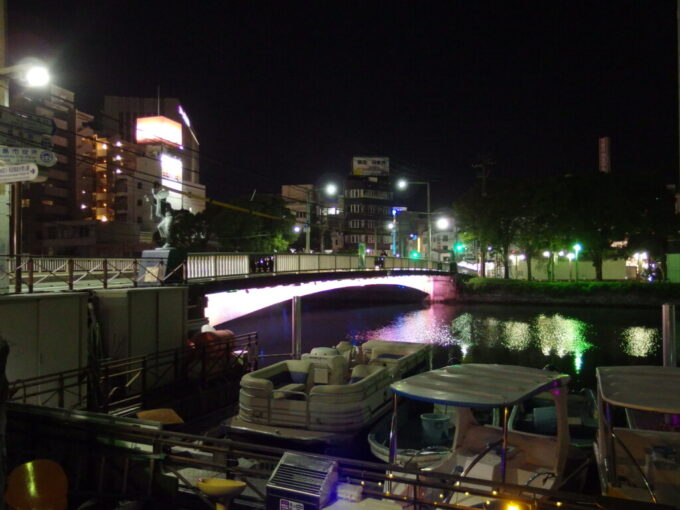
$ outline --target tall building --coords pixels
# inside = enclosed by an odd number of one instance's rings
[[[46,170],[46,181],[38,183],[22,183],[22,193],[21,208],[22,214],[21,251],[25,253],[48,255],[75,255],[79,247],[94,241],[94,235],[88,226],[80,222],[80,214],[76,200],[75,166],[76,162],[76,125],[78,117],[74,104],[74,93],[55,85],[50,85],[45,90],[35,91],[19,87],[13,90],[10,99],[10,107],[14,110],[35,114],[52,119],[56,129],[52,138],[53,150],[57,158],[56,164]]]
[[[345,180],[344,202],[345,222],[344,244],[345,250],[356,251],[360,243],[364,244],[366,248],[375,252],[389,252],[391,248],[392,237],[387,225],[391,223],[391,209],[393,194],[391,188],[389,172],[389,158],[383,157],[359,157],[352,158],[352,172]]]
[[[105,135],[119,134],[123,141],[140,145],[142,150],[137,159],[138,180],[143,183],[146,178],[149,189],[159,177],[162,185],[176,191],[172,193],[170,203],[174,209],[184,209],[196,214],[205,208],[205,187],[200,182],[199,159],[199,142],[188,115],[177,98],[145,98],[106,96],[104,102],[103,123]]]
[[[13,110],[39,115],[53,120],[56,129],[50,140],[57,159],[56,165],[45,169],[45,182],[22,184],[22,252],[37,255],[83,256],[137,256],[142,250],[154,247],[152,236],[159,220],[151,217],[150,191],[157,181],[172,191],[169,201],[175,210],[185,209],[195,213],[204,210],[205,188],[199,183],[198,162],[198,143],[187,116],[177,101],[172,99],[153,100],[129,98],[107,98],[108,114],[103,132],[94,129],[94,116],[74,108],[74,93],[52,84],[44,92],[20,88],[12,91],[10,106]],[[150,101],[164,109],[172,118],[157,114]],[[111,120],[112,116],[116,121],[114,130]]]

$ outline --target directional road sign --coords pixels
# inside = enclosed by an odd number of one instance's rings
[[[38,168],[35,163],[24,163],[26,164],[12,165],[0,165],[0,182],[1,184],[35,180],[39,175]]]
[[[55,153],[51,151],[34,147],[11,147],[0,144],[0,163],[10,164],[35,163],[41,166],[50,167],[54,165],[57,161],[57,157]]]

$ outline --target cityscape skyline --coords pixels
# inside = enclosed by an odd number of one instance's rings
[[[254,192],[279,192],[281,184],[339,182],[350,172],[353,155],[390,156],[393,175],[433,181],[433,204],[443,207],[475,181],[474,161],[487,153],[496,161],[492,176],[539,176],[598,170],[598,137],[611,137],[612,172],[659,171],[672,183],[678,174],[676,5],[671,1],[511,3],[501,2],[351,5],[340,3],[282,5],[274,2],[202,5],[182,10],[152,2],[101,5],[8,0],[9,62],[30,54],[40,56],[51,62],[56,84],[75,92],[78,109],[97,114],[106,95],[178,97],[191,117],[201,144],[201,174],[210,196],[217,199]]]

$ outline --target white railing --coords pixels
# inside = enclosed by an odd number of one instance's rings
[[[140,284],[163,285],[171,276],[174,283],[200,280],[226,278],[242,278],[267,274],[316,273],[357,271],[432,270],[446,273],[450,271],[450,265],[417,259],[365,256],[362,260],[358,255],[338,254],[302,254],[190,253],[185,262],[158,275],[146,268],[144,262],[151,259],[36,257],[22,256],[19,261],[12,257],[6,257],[6,269],[0,276],[8,278],[11,287],[16,292],[32,292],[36,289],[49,290],[53,287],[64,286],[71,290],[78,288],[106,288],[110,285],[123,286],[136,286]]]
[[[366,256],[362,267],[360,256],[343,254],[241,254],[205,253],[203,254],[190,254],[186,264],[186,280],[212,278],[248,276],[266,273],[275,274],[288,273],[354,271],[409,270],[431,270],[449,272],[451,264],[434,262],[418,259]]]

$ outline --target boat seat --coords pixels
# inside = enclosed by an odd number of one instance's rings
[[[289,393],[284,393],[293,391],[298,392],[305,392],[306,388],[306,384],[302,383],[291,383],[276,389],[272,392],[272,399],[283,399],[294,396]]]
[[[317,355],[311,353],[307,354],[303,354],[302,359],[311,363],[310,373],[313,385],[328,384],[345,384],[348,379],[348,361],[342,354],[338,354],[330,356]]]
[[[350,383],[355,383],[360,381],[368,376],[376,370],[371,370],[371,366],[363,364],[356,366],[352,369],[350,379]]]

